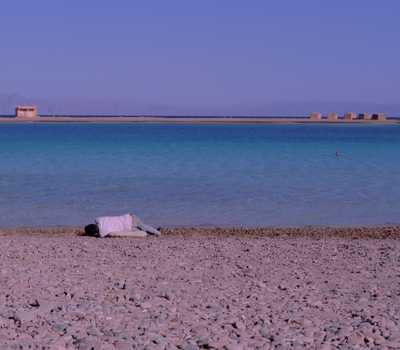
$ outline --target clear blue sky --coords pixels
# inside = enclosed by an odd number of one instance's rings
[[[76,106],[87,110],[91,101],[102,100],[109,108],[126,109],[126,103],[132,102],[132,112],[162,107],[196,113],[217,111],[222,113],[235,106],[244,112],[262,112],[265,105],[272,103],[335,102],[367,102],[383,104],[399,104],[400,64],[400,0],[338,0],[334,1],[312,0],[141,0],[2,0],[0,16],[0,94],[7,95],[14,93],[31,98],[54,99],[57,103],[57,112],[63,112],[64,105],[76,100]]]

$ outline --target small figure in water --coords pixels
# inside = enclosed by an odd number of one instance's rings
[[[339,158],[340,156],[340,152],[338,151],[336,151],[336,158]]]

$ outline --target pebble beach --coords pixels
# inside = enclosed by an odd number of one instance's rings
[[[299,229],[164,229],[161,238],[129,239],[99,239],[80,236],[80,228],[0,230],[0,329],[1,349],[185,349],[396,349],[400,349],[400,226],[374,228],[329,228],[307,227]]]

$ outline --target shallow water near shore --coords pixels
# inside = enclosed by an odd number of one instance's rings
[[[167,226],[278,226],[329,225],[380,225],[400,222],[400,127],[395,125],[173,125],[147,124],[10,124],[0,126],[0,227],[70,225],[81,225],[92,221],[95,216],[134,212],[150,224]]]

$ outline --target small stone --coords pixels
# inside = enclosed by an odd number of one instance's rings
[[[240,344],[233,344],[226,347],[228,348],[226,349],[231,350],[244,350],[244,347]]]
[[[357,332],[355,332],[351,334],[348,339],[349,344],[354,345],[360,345],[364,344],[364,337],[361,333]]]
[[[390,348],[396,349],[400,349],[400,339],[391,339],[385,343],[385,346],[392,347]]]
[[[36,317],[36,311],[26,310],[22,309],[24,310],[21,310],[17,311],[16,316],[16,318],[20,320],[22,322],[28,322],[33,321]]]
[[[266,288],[266,284],[261,281],[257,281],[259,282],[256,282],[256,284],[259,288],[264,289],[262,288]]]
[[[196,342],[198,346],[198,347],[203,348],[208,348],[209,346],[209,342],[203,338],[199,337],[198,337],[196,341]]]
[[[200,349],[199,346],[198,346],[194,344],[189,344],[185,346],[184,349],[185,350],[198,350]]]
[[[28,304],[32,307],[36,307],[34,308],[39,307],[40,307],[40,304],[38,300],[36,299],[32,302]]]
[[[261,336],[263,336],[265,338],[269,339],[272,335],[272,333],[269,328],[265,327],[262,327],[259,332],[260,332]]]
[[[127,341],[118,341],[114,343],[115,350],[130,350],[132,349],[132,345]]]
[[[100,348],[101,344],[101,342],[100,340],[93,337],[85,337],[87,338],[82,338],[77,340],[76,342],[79,350],[91,350]]]
[[[235,328],[239,330],[245,330],[246,327],[244,323],[243,322],[238,320],[238,321],[235,322],[231,325]]]
[[[53,329],[58,332],[58,333],[62,335],[63,334],[67,333],[68,325],[69,324],[63,323],[58,323],[54,325],[53,324]]]
[[[140,304],[141,308],[146,309],[150,309],[152,306],[152,304],[148,302],[144,302]]]

